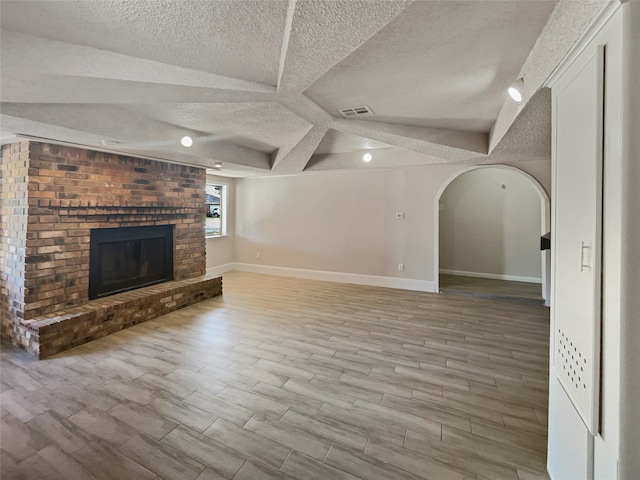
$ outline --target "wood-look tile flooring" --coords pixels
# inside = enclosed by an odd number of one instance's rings
[[[545,307],[414,292],[231,272],[224,275],[224,295],[37,362],[4,345],[1,361],[1,479],[115,479],[119,480],[308,479],[478,479],[545,479],[548,363],[548,311]]]
[[[541,285],[535,283],[521,282],[463,276],[447,274],[440,274],[439,280],[440,292],[447,294],[455,294],[459,295],[498,300],[518,300],[543,305],[544,301],[542,295]]]

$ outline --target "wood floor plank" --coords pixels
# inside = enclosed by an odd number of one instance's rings
[[[129,400],[130,401],[142,404],[146,404],[152,401],[157,394],[147,388],[144,388],[130,381],[111,379],[105,382],[98,387],[98,390],[102,392],[108,392],[109,395],[117,397],[121,401]]]
[[[167,478],[178,480],[192,480],[199,476],[205,467],[188,456],[148,436],[143,434],[134,437],[124,444],[120,449],[122,453],[157,475],[161,475]]]
[[[48,443],[45,438],[32,434],[27,426],[21,421],[10,414],[5,414],[0,421],[0,443],[3,453],[17,463],[22,461],[36,454],[41,449],[47,446]]]
[[[211,437],[194,432],[181,426],[173,430],[160,441],[166,445],[181,453],[227,478],[232,478],[242,466],[248,457],[240,452],[237,451],[218,442]]]
[[[248,392],[241,389],[229,386],[217,394],[217,397],[235,405],[239,405],[253,412],[266,416],[272,416],[279,419],[288,410],[288,406],[255,393]]]
[[[408,430],[405,439],[404,447],[427,456],[436,458],[443,463],[461,468],[466,471],[475,473],[478,477],[483,476],[489,479],[498,480],[518,480],[518,473],[516,467],[484,456],[475,451],[468,450],[461,447],[457,447],[441,442],[436,442],[432,438],[419,433]]]
[[[185,426],[201,434],[214,422],[218,415],[206,412],[182,401],[178,398],[172,398],[158,397],[151,402],[148,407],[154,410],[158,416],[172,420],[177,423]]]
[[[41,478],[53,479],[86,480],[93,480],[97,478],[78,462],[66,453],[52,445],[50,445],[39,451],[36,457],[32,457],[26,460],[27,466],[32,462],[37,465],[35,468],[41,471],[43,475]]]
[[[196,480],[225,480],[225,477],[224,477],[218,473],[207,468],[205,468],[205,470],[198,476]],[[159,478],[155,480],[162,480]],[[255,478],[259,478],[261,477],[257,477]]]
[[[146,405],[141,405],[134,402],[125,401],[109,410],[109,414],[113,417],[141,432],[159,440],[176,427],[178,423],[164,417],[158,416],[153,408],[150,408]]]
[[[387,394],[382,399],[381,405],[387,407],[406,413],[437,422],[437,423],[449,425],[464,430],[471,431],[471,421],[468,415],[464,413],[448,407],[445,401],[440,404],[422,402],[418,402]]]
[[[97,440],[102,440],[117,445],[124,443],[138,432],[132,427],[110,415],[98,409],[88,408],[80,412],[69,417],[69,421],[86,433],[90,435]]]
[[[185,386],[184,384],[173,381],[167,378],[163,375],[157,375],[153,373],[148,373],[141,376],[134,380],[135,384],[142,385],[147,388],[154,389],[154,388],[162,391],[173,398],[183,399],[185,398],[196,390],[195,386]]]
[[[255,433],[248,429],[240,427],[224,420],[218,418],[204,433],[213,438],[219,442],[245,454],[250,457],[258,460],[265,464],[277,469],[279,468],[290,453],[291,449],[279,443],[273,441],[268,438]]]
[[[295,478],[301,479],[318,480],[334,479],[335,480],[357,480],[357,477],[310,457],[293,451],[281,468],[281,471]]]
[[[456,390],[445,387],[444,392],[444,396],[451,399],[504,413],[526,419],[535,419],[535,412],[533,407],[529,405],[522,405],[518,403],[511,402],[507,399],[499,400],[489,396]]]
[[[293,410],[289,410],[283,416],[281,420],[284,423],[289,424],[299,429],[326,439],[359,450],[364,450],[368,439],[368,435],[346,426],[339,422],[325,418],[311,417],[298,413]]]
[[[315,373],[308,370],[280,362],[274,362],[270,360],[260,359],[255,365],[275,374],[277,374],[304,381],[308,381],[312,379]]]
[[[531,468],[539,467],[544,462],[546,455],[541,453],[511,445],[503,441],[482,437],[447,426],[443,426],[443,442],[460,446],[468,450],[473,450],[489,458],[506,463],[512,462],[519,465]]]
[[[183,401],[190,405],[217,417],[226,419],[241,426],[245,424],[255,413],[244,407],[204,393],[196,391]]]
[[[536,283],[510,281],[471,277],[440,273],[440,288],[444,290],[448,289],[453,290],[485,293],[496,295],[501,295],[509,297],[542,300],[541,294],[541,285]]]
[[[62,417],[55,412],[50,411],[34,418],[25,424],[28,428],[32,437],[39,437],[45,439],[50,443],[55,445],[60,449],[66,452],[72,452],[82,449],[90,439],[90,436],[85,434],[66,418]]]
[[[294,478],[267,465],[263,464],[256,460],[250,459],[245,463],[233,478],[233,480],[291,480]]]
[[[264,417],[254,416],[244,427],[252,432],[272,440],[275,442],[319,460],[323,460],[326,456],[331,445],[331,442],[317,435],[309,433],[305,431],[280,421],[274,421]]]
[[[266,383],[260,382],[251,390],[265,397],[289,406],[289,408],[304,414],[315,416],[323,405],[321,400],[308,396],[287,390],[283,388],[278,388]]]
[[[350,410],[357,398],[345,392],[338,394],[332,392],[328,392],[320,386],[302,381],[297,380],[292,378],[286,382],[283,388],[292,392],[312,398],[317,399],[329,404],[336,406]]]
[[[421,478],[412,474],[407,471],[363,453],[335,443],[331,447],[325,462],[358,478],[365,478],[368,480],[418,480]]]
[[[213,378],[200,372],[194,372],[188,369],[177,369],[165,377],[167,381],[180,384],[190,389],[195,390],[211,395],[215,395],[224,389],[228,385],[224,382]],[[141,380],[146,377],[141,377],[137,380]]]
[[[403,445],[406,430],[403,426],[394,424],[387,422],[381,422],[375,417],[359,413],[353,410],[347,410],[328,404],[324,404],[321,409],[318,418],[338,421],[343,425],[351,427],[356,430],[381,439],[387,442],[399,445]]]
[[[100,440],[96,440],[86,445],[84,448],[70,455],[98,480],[115,480],[119,479],[128,480],[153,480],[156,476],[155,474],[125,455],[119,450],[119,446],[106,443]]]
[[[435,458],[424,456],[414,451],[391,444],[386,444],[375,439],[371,439],[365,451],[365,453],[379,460],[393,465],[397,467],[408,471],[420,477],[431,480],[475,480],[475,474],[463,470],[459,468],[448,465]]]
[[[442,425],[434,420],[421,417],[412,413],[408,413],[382,405],[374,404],[357,399],[352,411],[376,418],[382,421],[407,428],[413,428],[426,434],[437,438],[441,438],[441,433]]]
[[[6,391],[0,395],[0,403],[2,406],[2,410],[10,412],[15,417],[24,422],[26,422],[39,415],[45,413],[45,409],[37,403],[29,401],[26,395],[15,389]]]
[[[545,454],[547,449],[545,443],[546,435],[542,435],[537,433],[520,431],[493,424],[472,418],[471,423],[471,432],[475,435],[509,445]]]
[[[235,272],[224,274],[224,295],[146,322],[39,362],[8,346],[0,351],[0,475],[9,479],[203,480],[308,479],[416,480],[420,479],[545,480],[548,383],[548,309],[535,305]]]

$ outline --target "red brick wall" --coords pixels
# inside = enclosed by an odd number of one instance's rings
[[[33,319],[52,312],[86,303],[88,299],[89,241],[90,229],[174,224],[174,279],[179,280],[204,275],[206,266],[203,209],[206,174],[204,169],[87,150],[33,142],[28,143],[28,218],[26,222],[26,236],[24,276],[24,320]],[[3,166],[5,161],[5,152],[3,148]]]
[[[2,161],[0,165],[0,315],[0,330],[3,341],[15,337],[16,329],[14,319],[22,318],[24,310],[24,294],[25,254],[27,234],[27,181],[29,154],[29,142],[22,142],[2,146]]]

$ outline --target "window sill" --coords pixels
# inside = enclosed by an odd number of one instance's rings
[[[230,237],[230,235],[226,234],[222,234],[224,235],[205,235],[205,239],[226,238]]]

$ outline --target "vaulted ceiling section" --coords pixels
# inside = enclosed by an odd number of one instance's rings
[[[46,139],[210,168],[214,162],[224,162],[220,174],[234,177],[444,163],[511,163],[550,156],[550,95],[540,87],[608,0],[433,0],[222,0],[2,1],[0,5],[1,27],[0,129],[5,142],[17,136]],[[506,99],[506,86],[523,76],[526,92],[520,106]],[[341,109],[366,106],[371,114],[347,119]],[[186,134],[195,138],[191,149],[180,145],[179,139]],[[364,152],[371,152],[374,160],[367,164],[360,161]]]

